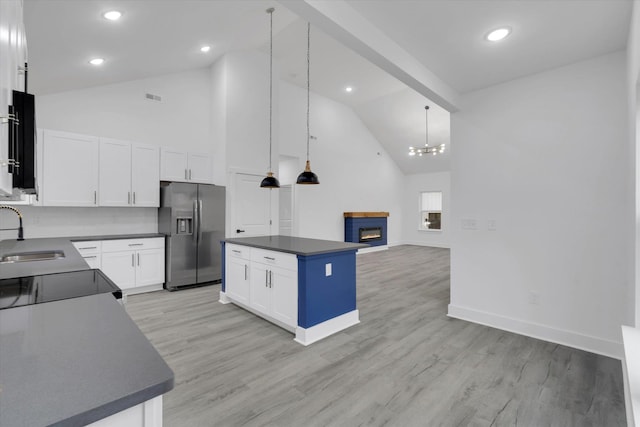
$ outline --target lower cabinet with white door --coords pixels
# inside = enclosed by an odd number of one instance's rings
[[[295,341],[305,346],[359,323],[359,313],[356,306],[356,251],[369,245],[285,236],[257,236],[253,237],[225,239],[223,243],[223,278],[219,301],[224,304],[233,303],[295,334]]]
[[[87,262],[91,268],[99,268],[119,287],[127,294],[133,294],[158,290],[162,289],[165,279],[165,237],[155,237],[153,238],[115,239],[96,241],[79,241],[73,242],[76,248]]]

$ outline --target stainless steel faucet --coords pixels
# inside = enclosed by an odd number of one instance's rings
[[[7,209],[12,211],[16,213],[18,217],[19,221],[19,226],[17,229],[15,228],[8,228],[0,229],[0,231],[10,230],[18,230],[18,241],[22,241],[24,240],[23,233],[24,235],[23,226],[22,215],[19,210],[11,206],[4,205],[0,205],[0,209]]]

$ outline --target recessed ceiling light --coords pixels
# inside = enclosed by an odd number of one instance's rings
[[[345,89],[345,91],[349,93],[353,91],[353,87],[349,86],[348,85]]]
[[[109,11],[104,13],[103,16],[106,19],[113,21],[115,21],[121,18],[122,14],[120,11],[112,10],[114,11]]]
[[[205,53],[210,51],[211,49],[211,47],[207,45],[203,46],[200,49],[201,52],[205,52]]]
[[[90,64],[95,65],[100,65],[104,63],[104,59],[102,58],[94,58],[89,61]]]
[[[491,31],[486,35],[486,39],[489,41],[499,41],[507,37],[511,32],[511,28],[507,27],[500,27],[502,28],[498,28]]]

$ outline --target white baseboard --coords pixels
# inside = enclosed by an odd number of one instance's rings
[[[219,302],[223,304],[228,304],[232,302],[226,294],[222,291],[220,291],[219,294]]]
[[[144,286],[131,288],[122,289],[123,294],[133,295],[142,293],[158,291],[163,289],[163,284],[161,283],[159,284],[148,285]]]
[[[359,323],[359,312],[357,309],[341,315],[306,329],[298,326],[295,331],[296,336],[294,341],[306,346]]]
[[[622,360],[624,352],[622,342],[617,342],[578,333],[571,331],[553,328],[548,326],[524,321],[517,319],[449,304],[447,316],[492,327],[526,336],[551,342]]]
[[[380,246],[375,246],[364,248],[358,249],[356,253],[356,254],[360,254],[388,250],[388,245],[382,245]]]

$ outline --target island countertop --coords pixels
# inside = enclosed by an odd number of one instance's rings
[[[67,238],[36,238],[34,239],[27,239],[20,241],[9,239],[0,241],[0,257],[5,255],[26,252],[48,251],[59,250],[64,251],[64,258],[60,258],[53,260],[44,260],[28,262],[4,263],[0,264],[0,279],[74,271],[89,269],[89,266],[73,245],[71,241]]]
[[[223,241],[229,243],[254,247],[305,256],[316,255],[336,252],[357,250],[357,249],[369,247],[368,244],[353,243],[316,239],[295,237],[291,236],[275,235],[271,236],[262,236],[238,238],[228,238]]]
[[[0,311],[0,426],[43,426],[47,425],[76,426],[85,425],[146,401],[171,390],[174,384],[174,374],[115,298],[108,293],[15,308]]]

